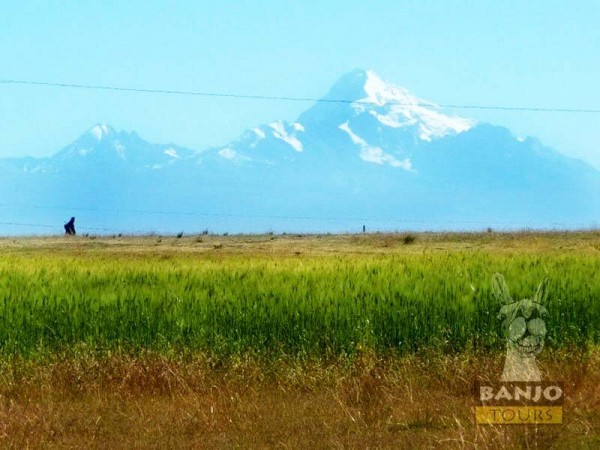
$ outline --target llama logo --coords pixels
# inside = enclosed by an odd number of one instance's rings
[[[506,339],[506,354],[500,383],[488,382],[475,382],[475,406],[476,424],[562,424],[564,395],[563,382],[543,381],[536,363],[536,357],[543,348],[547,331],[544,319],[549,315],[545,305],[548,295],[548,279],[543,279],[532,299],[513,300],[502,274],[495,273],[492,282],[492,293],[501,306],[498,317],[501,321]]]
[[[548,293],[547,289],[548,279],[544,279],[540,284],[533,298],[529,299],[514,300],[511,296],[503,276],[497,273],[493,276],[493,294],[502,306],[498,318],[503,320],[503,327],[507,341],[507,346],[505,362],[501,380],[505,382],[532,382],[541,381],[540,373],[536,363],[536,357],[543,348],[545,336],[547,331],[544,318],[548,316],[548,312],[544,305],[546,302]]]

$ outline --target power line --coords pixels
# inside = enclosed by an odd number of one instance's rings
[[[12,226],[25,227],[43,228],[56,229],[60,229],[60,225],[54,225],[34,223],[12,222],[0,222],[0,225]],[[110,228],[90,227],[82,227],[84,228],[77,227],[84,231],[88,230],[93,231],[119,232],[120,230]]]
[[[67,212],[80,211],[127,214],[137,214],[160,215],[226,218],[253,219],[295,220],[316,221],[324,221],[372,223],[380,222],[403,224],[427,224],[470,225],[493,226],[531,226],[531,222],[507,221],[493,220],[489,221],[477,220],[456,220],[422,219],[380,218],[354,217],[331,217],[260,214],[243,214],[177,211],[130,210],[121,209],[53,206],[31,205],[18,205],[0,204],[0,207],[9,208],[32,209],[44,209],[59,210]],[[17,223],[0,222],[0,225],[31,226],[36,226],[48,228],[57,228],[57,225]],[[570,224],[557,222],[553,222],[548,225],[559,227],[571,225],[586,227],[591,225],[586,223],[574,223]],[[113,228],[102,228],[86,227],[85,230],[116,232],[123,231]]]
[[[434,219],[428,220],[388,218],[344,217],[276,215],[272,214],[243,214],[200,212],[178,211],[123,209],[101,208],[79,207],[57,206],[33,205],[20,205],[0,204],[0,207],[6,208],[60,210],[65,212],[78,211],[127,214],[139,214],[156,215],[179,216],[207,217],[252,219],[306,220],[339,221],[374,222],[420,223],[433,223],[437,224],[442,223],[477,224],[486,225],[490,222],[480,221],[460,221],[438,220]],[[494,221],[495,224],[518,225],[525,225],[527,222]]]
[[[78,231],[83,232],[93,231],[100,232],[106,232],[114,234],[122,234],[143,235],[154,234],[156,231],[148,230],[133,230],[109,228],[91,227],[78,227]],[[460,224],[479,224],[487,226],[495,226],[500,224],[498,222],[456,221],[434,221],[405,220],[399,222],[408,223],[429,223]],[[41,224],[35,223],[11,222],[0,222],[0,225],[23,227],[40,228],[53,229],[62,231],[58,225]],[[593,227],[588,224],[568,224],[555,222],[547,225],[557,228],[567,228],[570,226],[580,226],[584,228],[592,229]],[[520,226],[526,229],[531,225],[525,222],[501,222],[504,226],[511,225],[515,227]]]
[[[57,228],[56,226],[44,224],[36,224],[17,222],[0,222],[0,225],[14,226],[25,227],[34,227],[39,228],[37,227],[48,228]]]
[[[11,85],[21,85],[78,89],[156,94],[224,98],[255,100],[282,101],[324,103],[359,104],[372,104],[372,102],[361,100],[316,98],[306,97],[256,95],[233,93],[224,93],[201,91],[173,90],[169,89],[151,89],[132,87],[81,84],[9,79],[0,79],[0,84]],[[527,107],[515,106],[459,104],[433,104],[426,102],[407,103],[390,101],[385,103],[400,106],[415,106],[434,107],[446,109],[463,109],[535,112],[562,113],[585,113],[596,114],[600,113],[600,109],[566,108]]]

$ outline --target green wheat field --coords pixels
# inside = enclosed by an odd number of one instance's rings
[[[358,349],[371,349],[377,352],[414,352],[424,348],[461,352],[476,347],[501,350],[504,342],[496,315],[499,307],[491,294],[491,277],[496,271],[505,275],[514,298],[531,298],[540,280],[549,277],[548,326],[547,346],[554,347],[600,342],[600,264],[597,254],[534,253],[514,253],[465,250],[352,254],[310,255],[228,254],[220,249],[202,253],[147,254],[94,248],[91,240],[91,250],[73,253],[45,249],[35,253],[11,250],[0,255],[0,349],[3,354],[25,356],[66,350],[83,345],[98,350],[206,351],[227,354],[245,352],[318,356],[329,355],[351,355]],[[399,240],[397,246],[409,248]]]

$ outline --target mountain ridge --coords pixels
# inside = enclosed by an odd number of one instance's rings
[[[198,151],[171,144],[152,144],[134,132],[118,131],[106,124],[96,124],[70,144],[49,158],[6,158],[0,160],[1,186],[12,186],[16,196],[0,195],[0,202],[9,204],[19,197],[21,203],[53,204],[74,207],[91,204],[121,210],[165,208],[206,213],[204,221],[181,216],[177,218],[146,216],[147,231],[176,231],[180,228],[197,229],[225,227],[224,231],[262,231],[269,229],[308,231],[346,231],[357,228],[358,218],[371,219],[378,229],[400,228],[409,223],[429,223],[432,230],[462,220],[464,230],[475,220],[492,225],[519,221],[534,227],[550,227],[558,221],[572,227],[582,223],[595,224],[600,210],[600,172],[585,163],[552,150],[533,138],[517,139],[508,129],[442,113],[434,103],[420,99],[405,89],[384,81],[371,70],[356,70],[341,77],[321,100],[307,109],[293,122],[281,120],[249,128],[228,144]],[[104,217],[90,214],[89,220],[99,223],[113,223],[123,227],[139,221],[132,217]],[[315,217],[313,221],[244,220],[251,217]],[[340,220],[333,221],[318,220],[333,214]],[[388,220],[400,216],[407,222]],[[51,220],[42,214],[40,220]]]

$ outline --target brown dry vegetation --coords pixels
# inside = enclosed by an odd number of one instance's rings
[[[327,235],[297,234],[275,235],[184,235],[181,239],[174,236],[79,236],[66,239],[62,236],[52,237],[0,237],[0,252],[21,252],[34,254],[41,251],[59,254],[75,255],[79,252],[93,252],[115,257],[137,254],[161,255],[166,257],[176,254],[226,255],[311,256],[343,254],[418,253],[472,250],[511,252],[600,252],[600,230],[580,231],[576,232],[556,231],[539,232],[526,230],[519,232],[499,232],[485,233],[473,232],[451,233],[388,233]],[[408,235],[416,237],[412,243],[406,244],[405,239]]]
[[[598,448],[600,444],[600,352],[546,354],[540,362],[545,378],[565,381],[564,425],[526,426],[478,426],[474,424],[472,385],[474,381],[495,379],[501,371],[502,355],[422,355],[397,358],[379,358],[370,354],[360,355],[351,363],[337,361],[259,360],[255,358],[236,358],[218,361],[204,355],[166,356],[151,354],[136,357],[119,355],[101,357],[56,358],[42,362],[13,361],[3,365],[0,374],[0,442],[4,447],[21,448],[48,447],[73,448],[332,448]]]

